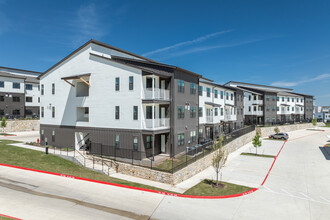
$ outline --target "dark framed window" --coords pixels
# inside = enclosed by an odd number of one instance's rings
[[[277,96],[277,101],[281,100],[279,99],[281,98]]]
[[[275,111],[276,107],[274,105],[272,108],[272,111]]]
[[[253,100],[257,100],[257,95],[254,95],[253,98]]]
[[[231,96],[230,94],[231,97],[231,100],[233,100],[233,94],[231,92]]]
[[[223,99],[224,97],[224,92],[222,91],[220,91],[220,98]]]
[[[183,93],[184,93],[184,81],[182,80],[178,80],[178,92]]]
[[[4,101],[4,96],[0,96],[0,100],[1,102]]]
[[[203,138],[203,129],[201,127],[199,130],[199,138]]]
[[[0,81],[0,88],[4,88],[4,81]]]
[[[121,78],[117,77],[115,79],[115,91],[119,91],[120,89],[120,79]]]
[[[226,100],[229,100],[229,94],[230,93],[226,92]]]
[[[42,83],[41,88],[41,95],[44,95],[44,85]]]
[[[115,106],[115,119],[118,120],[120,119],[120,107],[119,106]]]
[[[292,111],[294,111],[294,107],[292,107]]]
[[[287,111],[290,111],[289,105],[287,108]]]
[[[201,86],[199,86],[199,96],[203,96],[203,87]]]
[[[217,116],[218,116],[218,108],[216,108],[218,107],[214,108],[214,115]]]
[[[146,80],[146,88],[152,88],[152,78],[151,77],[147,77]]]
[[[116,135],[115,140],[115,147],[117,150],[120,146],[120,142],[119,135]]]
[[[38,97],[38,103],[40,103],[40,97]]]
[[[146,119],[152,119],[153,118],[152,115],[152,106],[146,106]]]
[[[20,83],[14,82],[13,83],[13,88],[16,89],[20,89]]]
[[[151,149],[152,147],[152,136],[146,136],[146,149]]]
[[[253,111],[257,111],[257,107],[255,106],[253,106]]]
[[[223,115],[224,111],[223,113],[223,108],[220,108],[220,113],[222,117]]]
[[[299,102],[299,98],[295,99],[298,101],[296,102]]]
[[[180,119],[184,118],[184,111],[185,111],[183,106],[179,106],[178,109],[178,119]]]
[[[249,95],[249,101],[251,101],[251,95]]]
[[[53,129],[52,134],[52,142],[55,142],[55,131]]]
[[[2,109],[0,109],[0,115],[3,116],[4,114],[4,110]]]
[[[277,107],[277,111],[279,111],[279,107]]]
[[[180,146],[184,145],[185,141],[184,140],[184,133],[180,133],[179,135],[178,133],[178,146]]]
[[[251,112],[251,106],[249,106],[248,111]]]
[[[272,96],[272,101],[275,101],[276,99],[276,97],[274,96]]]
[[[13,115],[18,116],[16,115],[20,115],[20,110],[19,109],[15,109],[14,111],[13,109]]]
[[[25,84],[25,89],[28,90],[32,90],[32,84]]]
[[[290,102],[290,98],[288,96],[287,101],[288,102]]]
[[[268,96],[266,96],[266,100],[269,101],[270,99],[270,97]]]
[[[196,140],[196,131],[191,131],[190,134],[190,142],[195,142]]]
[[[44,107],[41,107],[41,117],[44,117]]]
[[[294,98],[290,99],[293,101],[291,102],[294,102]]]
[[[32,97],[26,97],[26,102],[32,102]]]
[[[218,98],[218,90],[214,90],[214,97],[217,98]]]
[[[191,107],[190,110],[190,118],[195,118],[196,116],[196,107]]]
[[[194,83],[190,83],[190,93],[192,94],[196,94],[196,84]]]
[[[54,96],[55,92],[55,83],[52,83],[52,93]]]
[[[203,117],[203,107],[199,107],[199,117]]]
[[[266,109],[266,111],[270,111],[270,106],[267,106]]]
[[[133,90],[134,88],[134,77],[133,76],[129,76],[129,90]]]
[[[13,102],[20,102],[20,97],[16,96],[13,96],[13,100],[12,98]]]
[[[138,137],[133,137],[133,148],[136,152],[138,149]]]
[[[282,102],[284,102],[284,97],[282,97]]]
[[[53,105],[52,110],[52,118],[55,118],[55,107]]]
[[[207,93],[207,97],[210,97],[211,89],[210,88],[206,88]]]
[[[138,106],[133,106],[133,120],[138,120]]]

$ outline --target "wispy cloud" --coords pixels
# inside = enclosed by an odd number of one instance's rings
[[[182,42],[169,46],[151,51],[143,54],[143,56],[148,56],[157,54],[170,51],[170,50],[174,50],[184,46],[192,45],[200,43],[208,40],[217,36],[222,35],[226,33],[232,32],[234,30],[224,30],[226,31],[221,31],[205,35],[192,40]]]
[[[327,74],[322,74],[312,78],[309,78],[292,82],[281,81],[275,82],[270,85],[274,86],[281,86],[292,87],[301,85],[307,83],[317,81],[328,79],[330,79],[330,74],[326,73]]]

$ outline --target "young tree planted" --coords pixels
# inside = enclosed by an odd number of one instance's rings
[[[216,174],[216,187],[219,187],[219,174],[221,170],[224,166],[226,162],[228,155],[228,154],[223,145],[223,137],[220,137],[219,141],[218,142],[214,142],[213,146],[214,152],[215,150],[212,160],[212,164],[215,170]],[[221,182],[221,177],[220,180]]]
[[[280,130],[277,126],[274,128],[274,131],[277,135],[280,131]]]
[[[1,127],[3,130],[4,133],[4,130],[7,124],[6,122],[6,118],[4,117],[2,117],[1,123]]]
[[[314,118],[312,121],[313,126],[316,126],[317,124],[317,119]]]
[[[256,149],[256,154],[259,154],[257,152],[257,148],[262,146],[262,141],[260,140],[260,136],[259,132],[256,132],[256,134],[254,138],[253,139],[252,143],[253,145]]]

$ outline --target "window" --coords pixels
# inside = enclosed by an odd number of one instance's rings
[[[224,92],[222,91],[220,91],[220,98],[223,99],[224,97]]]
[[[229,94],[230,93],[226,92],[226,100],[229,100]]]
[[[266,111],[270,111],[270,106],[267,106],[266,109]]]
[[[209,88],[205,89],[207,90],[207,97],[210,97],[211,89]]]
[[[0,109],[0,115],[3,116],[4,114],[4,110],[2,109]]]
[[[220,113],[222,117],[223,115],[223,108],[220,108]]]
[[[230,94],[231,97],[231,100],[233,100],[233,94],[231,92],[231,96]]]
[[[25,84],[25,89],[28,90],[32,90],[32,84]]]
[[[138,137],[133,137],[133,148],[136,152],[138,149]]]
[[[41,107],[41,117],[44,117],[44,107]]]
[[[287,111],[290,111],[289,105],[287,108]]]
[[[270,97],[268,96],[266,96],[266,100],[269,101],[270,99]]]
[[[52,93],[54,96],[55,92],[55,85],[56,84],[52,83]]]
[[[203,117],[203,107],[199,107],[199,117]]]
[[[182,80],[178,80],[178,92],[184,93],[184,81]]]
[[[178,119],[184,118],[184,107],[183,106],[179,106],[178,109]]]
[[[299,102],[299,98],[295,99],[298,101],[296,102]]]
[[[253,100],[257,100],[257,96],[255,94],[253,97]]]
[[[16,89],[20,89],[20,83],[14,82],[13,83],[13,88]]]
[[[16,115],[20,115],[20,110],[18,109],[14,110],[13,111],[13,115],[18,116]]]
[[[190,142],[195,142],[196,140],[196,131],[191,131],[190,134]]]
[[[249,95],[249,101],[251,101],[251,95]]]
[[[38,97],[38,103],[40,103],[40,97]]]
[[[274,96],[272,96],[272,101],[275,101],[276,99],[276,97]]]
[[[4,96],[0,96],[0,101],[4,101]]]
[[[218,108],[216,108],[218,107],[214,108],[214,109],[215,114],[214,112],[215,116],[218,116]]]
[[[26,102],[32,102],[32,97],[26,97]]]
[[[120,107],[119,106],[115,106],[115,119],[118,120],[119,120],[120,116]]]
[[[282,102],[284,102],[284,97],[282,97]]]
[[[192,94],[196,94],[196,84],[194,83],[190,83],[190,93]]]
[[[40,91],[40,85],[38,85],[38,91]]]
[[[152,143],[151,140],[152,142],[151,138],[153,137],[149,136],[146,136],[146,149],[151,149],[152,147]]]
[[[52,118],[55,118],[55,107],[53,105],[52,110]]]
[[[279,111],[279,107],[277,107],[277,111]]]
[[[0,81],[0,88],[4,88],[4,81]]]
[[[257,111],[257,110],[256,106],[253,106],[253,111]]]
[[[281,100],[279,99],[281,98],[277,96],[277,101]]]
[[[214,90],[214,94],[215,98],[218,98],[218,90]]]
[[[272,111],[275,111],[276,107],[274,105],[272,108]]]
[[[203,136],[203,129],[201,127],[199,130],[199,138],[202,138]]]
[[[119,135],[116,135],[115,140],[115,147],[117,150],[120,146],[120,142]]]
[[[290,98],[288,96],[287,101],[288,102],[290,102]]]
[[[20,97],[16,96],[13,96],[13,102],[20,102]]]
[[[303,107],[301,107],[301,111],[303,111]]]
[[[203,87],[201,86],[199,86],[199,96],[203,96]]]
[[[303,102],[303,99],[301,97],[301,102]]]
[[[41,88],[41,95],[44,95],[44,85],[42,83]]]
[[[178,146],[184,145],[184,133],[180,133],[179,135],[178,133]]]
[[[55,131],[53,129],[52,134],[52,142],[55,142]]]
[[[251,112],[251,106],[249,106],[248,111]]]
[[[134,77],[133,76],[129,76],[129,90],[133,90],[134,88]]]
[[[152,106],[146,106],[146,119],[152,119],[153,118],[152,115]]]
[[[133,120],[138,120],[138,106],[133,106]]]
[[[217,126],[215,126],[214,129],[215,134],[218,135],[219,133],[219,127]]]
[[[196,107],[191,107],[190,110],[190,118],[196,118]]]
[[[146,77],[146,88],[152,88],[152,78],[148,77],[147,79]]]
[[[294,111],[294,107],[292,107],[292,111]]]
[[[294,98],[290,99],[293,101],[291,102],[294,102]]]
[[[115,79],[115,91],[119,91],[120,89],[120,79],[121,78],[117,77]]]

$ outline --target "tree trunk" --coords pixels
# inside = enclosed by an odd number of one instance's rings
[[[219,171],[217,171],[216,181],[216,185],[218,188],[218,181]]]

